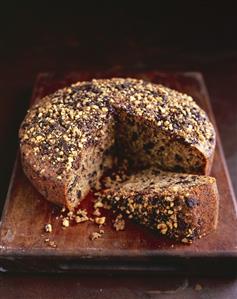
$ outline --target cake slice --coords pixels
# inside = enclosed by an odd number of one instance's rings
[[[214,177],[174,173],[155,170],[145,170],[131,176],[125,181],[121,183],[115,183],[112,187],[101,192],[99,200],[109,205],[114,209],[120,211],[127,216],[148,227],[156,230],[161,234],[173,239],[186,243],[191,243],[193,239],[200,238],[213,230],[217,227],[219,202],[216,181]]]

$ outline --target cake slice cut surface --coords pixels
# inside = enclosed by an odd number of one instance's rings
[[[215,177],[203,176],[184,174],[180,174],[150,169],[151,170],[145,170],[131,176],[123,182],[114,184],[100,193],[98,199],[110,206],[115,210],[121,212],[129,218],[135,220],[139,223],[157,231],[161,234],[178,241],[185,243],[190,243],[195,239],[200,238],[216,229],[218,218],[219,201]]]

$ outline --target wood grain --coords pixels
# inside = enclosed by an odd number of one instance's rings
[[[94,270],[147,270],[164,271],[175,270],[182,271],[187,268],[195,270],[205,269],[214,264],[217,257],[225,262],[226,268],[234,269],[233,261],[236,262],[237,252],[237,236],[236,229],[237,221],[236,217],[235,200],[224,158],[220,140],[218,135],[212,175],[216,177],[220,196],[220,212],[218,228],[215,232],[189,246],[181,244],[174,244],[160,237],[156,233],[131,222],[127,221],[125,231],[115,232],[112,227],[112,221],[113,215],[108,214],[103,238],[91,242],[89,234],[99,229],[95,224],[88,222],[73,226],[63,230],[61,226],[61,220],[56,218],[57,210],[54,206],[43,199],[30,183],[23,173],[18,157],[17,159],[3,213],[0,236],[1,238],[0,265],[8,270],[59,271]],[[32,103],[39,100],[42,96],[72,82],[89,79],[93,77],[102,78],[114,76],[133,76],[165,84],[170,87],[192,95],[201,107],[206,110],[215,125],[215,121],[208,95],[202,76],[196,72],[176,73],[154,72],[135,74],[113,72],[99,73],[79,72],[81,73],[57,74],[42,74],[38,76],[32,99]],[[43,229],[45,224],[50,222],[53,226],[53,232],[48,236]],[[57,244],[56,248],[49,247],[44,241],[48,237]],[[90,207],[93,198],[91,194],[82,204],[86,207]],[[224,265],[221,262],[211,268],[215,269]],[[163,268],[164,260],[166,264]]]

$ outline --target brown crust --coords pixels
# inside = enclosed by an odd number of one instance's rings
[[[45,173],[40,173],[41,170],[34,167],[32,167],[32,162],[35,161],[35,156],[31,154],[26,158],[22,153],[21,158],[22,165],[24,172],[33,185],[37,190],[40,193],[44,196],[44,198],[58,205],[63,206],[67,205],[66,201],[65,201],[67,197],[66,194],[66,187],[65,180],[63,181],[58,180],[57,177],[56,173],[52,172],[50,173],[48,169]],[[38,164],[33,164],[36,165]]]
[[[205,184],[198,187],[192,189],[191,196],[198,198],[200,202],[195,208],[191,214],[192,218],[191,217],[191,222],[197,225],[200,237],[205,235],[211,232],[216,229],[218,221],[219,209],[219,197],[216,182],[212,182],[214,183]],[[200,225],[197,221],[201,221]]]

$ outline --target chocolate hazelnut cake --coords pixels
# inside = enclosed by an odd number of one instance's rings
[[[128,217],[150,228],[157,230],[161,234],[173,239],[186,243],[191,243],[194,239],[199,238],[214,230],[217,226],[219,202],[216,182],[215,178],[207,176],[166,172],[157,170],[149,169],[130,176],[123,182],[115,184],[108,189],[101,192],[99,200],[116,210],[121,212]]]
[[[215,145],[215,131],[205,112],[200,108],[190,96],[160,85],[134,79],[113,78],[104,80],[94,80],[87,82],[79,82],[45,97],[41,101],[30,108],[22,124],[19,132],[22,163],[24,171],[37,190],[49,200],[57,204],[67,206],[70,210],[74,209],[99,180],[106,168],[111,167],[119,158],[128,160],[134,169],[153,167],[169,171],[197,174],[208,174],[211,167]]]

